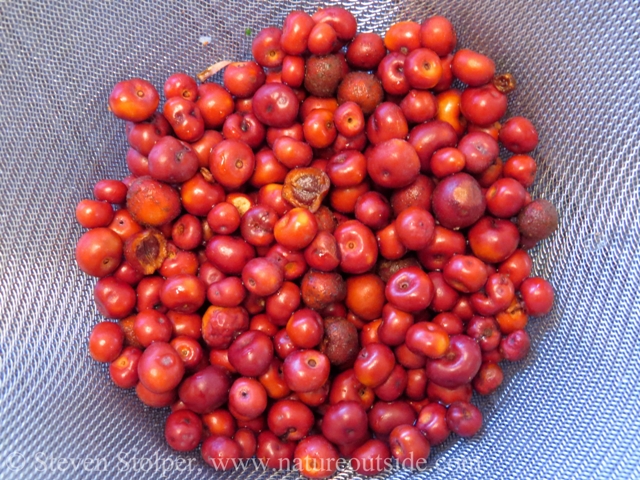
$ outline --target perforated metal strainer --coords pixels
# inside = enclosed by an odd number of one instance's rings
[[[0,478],[128,478],[295,477],[295,473],[248,470],[217,475],[200,462],[198,453],[179,455],[165,445],[162,426],[165,413],[143,407],[132,392],[120,390],[109,381],[106,368],[90,360],[86,350],[87,333],[100,318],[93,305],[92,288],[95,280],[81,274],[74,263],[74,246],[82,231],[74,221],[74,204],[90,195],[92,186],[100,178],[121,178],[126,175],[124,125],[107,111],[107,95],[115,82],[134,75],[148,79],[160,88],[168,75],[181,70],[193,75],[216,60],[249,58],[252,33],[267,25],[279,25],[291,9],[312,10],[332,2],[98,0],[0,0],[0,423]],[[519,89],[510,96],[510,111],[533,119],[542,140],[535,154],[540,166],[535,194],[552,200],[560,209],[561,225],[556,235],[534,251],[535,272],[551,279],[557,290],[557,305],[549,316],[531,321],[533,352],[526,361],[506,367],[504,386],[488,399],[478,400],[486,419],[481,434],[471,440],[454,439],[434,450],[427,469],[418,478],[640,478],[640,155],[640,5],[635,1],[430,1],[343,1],[356,15],[361,30],[383,32],[393,21],[443,14],[454,21],[461,45],[493,56],[500,72],[514,73]],[[387,474],[393,478],[409,478],[410,472],[395,470]],[[213,42],[205,46],[200,38],[209,36]],[[347,469],[339,477],[353,476]]]

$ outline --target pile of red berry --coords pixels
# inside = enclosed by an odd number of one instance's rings
[[[538,144],[538,134],[527,118],[513,117],[500,124],[516,82],[510,74],[496,75],[494,61],[466,48],[453,53],[457,38],[450,22],[442,17],[393,24],[384,36],[356,32],[356,19],[346,9],[331,7],[314,13],[291,12],[281,28],[265,28],[253,40],[254,61],[231,63],[224,72],[224,85],[197,82],[183,73],[171,75],[164,85],[165,105],[159,114],[159,94],[149,82],[136,78],[117,83],[108,99],[111,112],[127,122],[129,178],[97,182],[94,200],[82,200],[75,211],[79,224],[89,229],[77,242],[76,257],[81,270],[96,277],[95,299],[99,312],[110,320],[94,327],[88,346],[93,359],[109,363],[110,378],[121,388],[134,388],[141,401],[151,407],[172,407],[165,428],[167,443],[178,451],[200,448],[205,461],[216,468],[233,468],[234,460],[255,456],[271,468],[295,465],[303,475],[320,478],[333,474],[342,455],[359,474],[377,474],[394,460],[411,467],[453,432],[466,438],[481,428],[481,412],[471,402],[472,392],[489,395],[502,383],[501,361],[519,361],[529,352],[528,317],[548,314],[553,304],[553,288],[543,279],[530,277],[532,263],[526,251],[557,228],[557,213],[549,201],[532,200],[526,189],[533,183],[537,164],[529,154]],[[498,142],[515,155],[502,162]],[[464,91],[450,88],[455,78],[468,86]]]

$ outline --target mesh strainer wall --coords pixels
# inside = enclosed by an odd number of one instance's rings
[[[108,381],[106,369],[87,359],[85,338],[98,318],[92,300],[93,281],[77,271],[72,250],[81,230],[73,220],[74,207],[98,179],[125,176],[123,125],[106,111],[106,99],[112,85],[123,77],[142,76],[160,87],[168,74],[181,70],[193,74],[216,60],[247,58],[251,41],[244,31],[282,22],[287,11],[299,7],[311,12],[323,1],[259,2],[113,0],[0,0],[0,356],[0,478],[159,478],[163,471],[121,471],[136,457],[178,459],[162,441],[163,413],[142,408],[132,393],[120,391]],[[483,51],[497,60],[498,70],[514,72],[520,86],[510,99],[510,111],[528,116],[538,125],[542,141],[536,153],[540,170],[536,193],[557,203],[562,216],[560,231],[535,252],[536,271],[551,279],[557,290],[557,305],[551,315],[531,322],[534,352],[525,362],[507,368],[504,388],[480,405],[486,417],[482,434],[470,441],[452,441],[435,451],[422,478],[640,478],[640,304],[637,291],[640,286],[640,75],[636,64],[640,54],[640,9],[637,1],[498,1],[342,1],[356,14],[361,29],[383,32],[391,22],[442,13],[452,19],[459,33],[459,44]],[[104,459],[106,472],[75,472],[71,463],[53,463],[67,471],[51,471],[51,459]],[[208,478],[213,473],[196,462],[190,478]],[[211,36],[214,43],[205,47],[197,41],[202,34]],[[249,478],[268,478],[275,474],[252,471]],[[178,479],[188,474],[174,470],[165,476]],[[395,471],[392,478],[409,478],[408,471]]]

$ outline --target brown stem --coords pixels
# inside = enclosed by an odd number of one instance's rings
[[[201,72],[196,75],[201,82],[205,82],[206,80],[220,71],[230,64],[232,63],[232,61],[224,60],[216,63],[210,66]]]

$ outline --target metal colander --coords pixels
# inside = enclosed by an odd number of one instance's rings
[[[107,111],[107,96],[116,81],[138,75],[161,87],[167,75],[181,70],[193,75],[217,60],[249,58],[251,38],[261,27],[280,24],[290,9],[311,11],[333,2],[307,2],[183,0],[179,2],[143,0],[0,0],[0,420],[0,478],[68,479],[73,478],[295,478],[296,472],[271,472],[252,468],[218,475],[199,461],[199,453],[180,455],[165,445],[162,426],[166,412],[145,408],[131,391],[121,391],[110,382],[106,367],[90,360],[85,346],[91,327],[101,319],[94,306],[92,288],[96,280],[81,273],[74,262],[74,246],[82,231],[73,218],[77,201],[90,196],[96,180],[126,176],[124,124]],[[447,479],[464,478],[640,478],[640,155],[640,6],[636,0],[599,1],[433,1],[370,0],[341,2],[356,14],[360,31],[384,32],[391,22],[442,14],[454,21],[461,46],[470,47],[494,57],[499,72],[513,72],[519,89],[510,95],[509,114],[526,115],[537,125],[542,140],[534,155],[540,166],[534,194],[553,200],[561,214],[559,231],[533,252],[536,273],[552,280],[558,294],[552,314],[530,322],[533,351],[525,361],[505,367],[505,384],[491,397],[477,400],[486,418],[481,434],[470,440],[452,439],[434,450],[421,478]],[[410,471],[392,470],[389,478],[410,478]],[[338,477],[349,478],[354,473],[346,468]],[[203,46],[203,36],[213,41]]]

